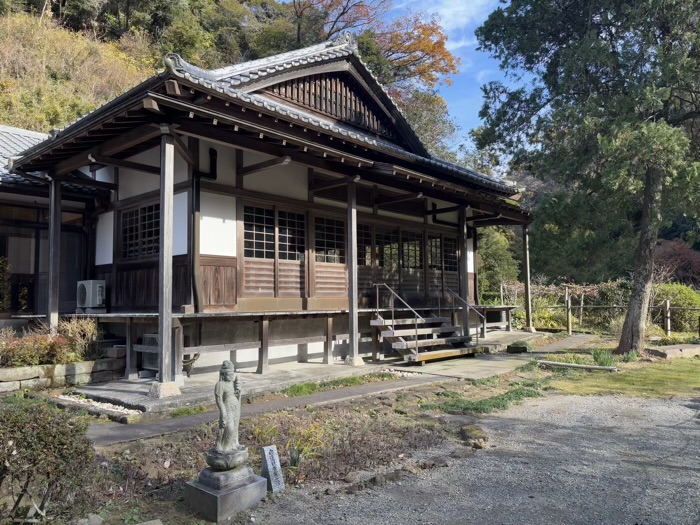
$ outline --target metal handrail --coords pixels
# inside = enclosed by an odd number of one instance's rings
[[[412,312],[413,312],[416,317],[421,320],[426,320],[415,311],[405,300],[386,283],[375,283],[373,284],[377,289],[377,303],[376,307],[378,311],[379,306],[378,293],[378,287],[383,286],[385,287],[397,298]],[[392,308],[393,310],[393,303]]]
[[[415,315],[414,319],[415,339],[416,342],[413,351],[416,355],[418,352],[418,320],[424,321],[424,318],[405,301],[401,296],[385,283],[373,283],[376,291],[376,311],[378,316],[379,304],[379,287],[383,286],[387,289],[402,303]],[[392,332],[395,332],[396,327],[395,322],[395,316],[394,301],[392,297],[391,305],[392,321]]]
[[[472,310],[478,315],[485,321],[485,316],[482,314],[472,305],[466,300],[458,294],[448,287],[445,287],[445,290],[452,295],[457,298],[464,303],[467,307],[467,308]]]

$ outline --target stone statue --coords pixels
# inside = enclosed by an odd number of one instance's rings
[[[218,437],[216,442],[215,451],[222,453],[232,451],[239,448],[238,432],[241,406],[240,401],[240,389],[238,376],[235,373],[235,368],[232,362],[227,360],[223,364],[220,373],[220,378],[215,387],[215,400],[220,413]]]
[[[238,377],[235,373],[234,363],[227,360],[222,364],[219,381],[215,384],[215,400],[220,413],[218,435],[215,447],[207,455],[207,463],[215,470],[228,470],[244,463],[248,457],[247,448],[239,444],[239,427],[241,407],[240,399],[241,395]]]

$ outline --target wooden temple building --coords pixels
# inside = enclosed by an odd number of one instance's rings
[[[469,352],[480,324],[476,274],[477,228],[493,225],[523,225],[527,277],[528,281],[527,227],[532,217],[513,200],[514,187],[431,156],[393,101],[359,58],[354,37],[344,35],[312,47],[214,70],[202,70],[171,54],[165,58],[166,70],[44,140],[35,136],[32,144],[13,155],[4,173],[0,172],[0,228],[25,227],[28,233],[10,249],[26,251],[26,282],[33,282],[22,305],[14,299],[14,313],[45,315],[53,326],[62,314],[76,313],[76,283],[81,280],[105,281],[105,306],[91,314],[127,339],[128,376],[134,377],[149,355],[155,359],[159,383],[182,382],[182,364],[193,356],[226,351],[239,363],[257,360],[259,373],[284,355],[303,361],[316,352],[328,363],[336,354],[357,365],[365,351],[377,354],[388,345],[410,359]]]

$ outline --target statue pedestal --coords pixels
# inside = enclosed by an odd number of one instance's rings
[[[248,466],[242,465],[231,470],[221,471],[216,471],[209,468],[202,471],[197,481],[187,482],[185,489],[185,501],[188,507],[206,519],[216,523],[221,523],[240,512],[256,506],[267,494],[267,480],[254,474],[253,470]]]

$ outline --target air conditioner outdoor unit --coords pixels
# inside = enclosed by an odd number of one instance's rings
[[[102,313],[106,312],[106,288],[104,280],[88,280],[77,282],[77,313]]]

